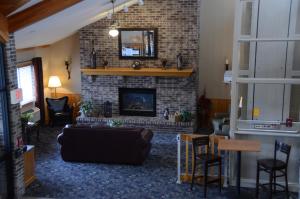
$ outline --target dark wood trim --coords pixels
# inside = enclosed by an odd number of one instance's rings
[[[22,6],[28,2],[30,1],[28,0],[10,0],[3,2],[1,0],[0,7],[0,12],[5,16],[6,16],[18,9],[18,8]]]
[[[157,59],[158,57],[158,28],[119,28],[118,45],[119,49],[119,59],[128,60],[137,60],[135,59],[142,60]],[[122,56],[122,37],[121,35],[122,31],[149,31],[152,30],[154,31],[154,50],[155,52],[154,57],[149,57],[129,56]]]
[[[20,68],[28,66],[33,64],[31,60],[26,61],[20,62],[16,64],[17,68]]]
[[[5,16],[1,13],[0,14],[0,42],[5,43],[7,42],[9,38],[8,27],[7,20]]]
[[[81,0],[44,0],[22,11],[12,15],[8,17],[8,26],[9,32],[14,32],[20,29],[39,21],[63,10],[76,4],[77,3],[83,1]]]
[[[39,46],[25,48],[22,48],[16,49],[16,52],[23,52],[33,50],[39,48],[47,48],[51,46],[52,45],[43,45]]]

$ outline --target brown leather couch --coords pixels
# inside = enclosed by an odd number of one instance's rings
[[[117,128],[90,126],[73,126],[67,125],[58,136],[58,141],[61,146],[61,156],[64,161],[81,162],[97,162],[101,163],[126,164],[141,165],[147,157],[151,148],[151,141],[153,134],[151,130],[140,128]]]

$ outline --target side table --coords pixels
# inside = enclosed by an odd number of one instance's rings
[[[26,144],[30,144],[30,136],[35,130],[36,132],[36,138],[39,142],[39,134],[40,126],[39,122],[27,122],[29,123],[25,124],[25,132],[26,140]]]
[[[24,157],[24,179],[25,187],[27,187],[29,185],[36,179],[35,174],[35,153],[34,146],[32,145],[27,145],[27,151],[23,153]]]

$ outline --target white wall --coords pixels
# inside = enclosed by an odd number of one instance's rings
[[[47,87],[49,78],[49,76],[54,75],[58,75],[62,83],[62,87],[57,89],[58,93],[81,93],[81,80],[80,67],[79,44],[79,35],[77,33],[73,35],[46,47],[40,47],[34,48],[27,50],[23,50],[17,51],[17,62],[20,62],[30,60],[34,57],[42,57],[43,66],[44,80],[45,96],[50,96],[50,91]],[[64,62],[66,57],[72,57],[71,70],[71,78],[72,79],[68,80],[68,76]]]
[[[50,56],[50,60],[51,64],[50,68],[49,75],[55,75],[59,76],[62,83],[62,87],[56,92],[67,93],[81,93],[81,80],[80,65],[79,38],[79,34],[75,34],[71,36],[55,43],[51,45]],[[70,66],[71,68],[71,78],[72,79],[68,80],[68,74],[64,62],[66,57],[72,57],[72,62]]]
[[[206,93],[208,98],[213,98],[230,99],[230,86],[223,84],[223,78],[225,67],[225,61],[226,57],[228,58],[231,66],[231,62],[233,42],[234,15],[235,5],[235,0],[202,0],[200,8],[200,57],[199,80],[199,84],[200,94],[202,94],[205,87],[206,89]]]

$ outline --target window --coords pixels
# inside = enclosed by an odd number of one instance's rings
[[[23,100],[21,101],[21,105],[28,104],[26,103],[32,102],[36,100],[35,88],[35,84],[34,69],[32,65],[28,65],[30,66],[21,67],[17,69],[18,83],[18,87],[22,89],[23,95]]]
[[[300,47],[300,35],[297,31],[299,26],[300,6],[300,0],[290,1],[275,0],[263,1],[242,0],[237,2],[237,7],[235,29],[233,64],[232,74],[233,78],[232,85],[232,96],[231,129],[232,135],[236,134],[249,134],[253,133],[266,134],[272,132],[289,134],[293,135],[298,132],[298,128],[286,130],[281,124],[285,122],[287,118],[292,118],[294,122],[300,122],[300,105],[299,101],[300,91],[300,61],[299,57]],[[276,17],[281,19],[272,24]]]

